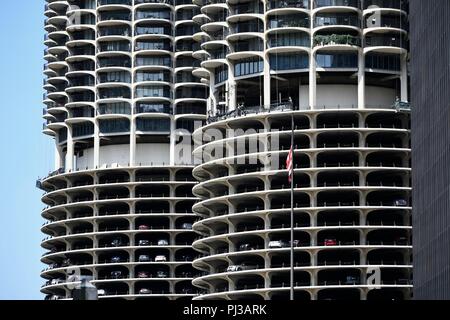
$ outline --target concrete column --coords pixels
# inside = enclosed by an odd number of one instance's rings
[[[401,57],[401,79],[400,77],[401,83],[401,101],[408,101],[408,79],[407,60],[407,56],[408,55],[404,54]]]
[[[94,128],[94,147],[93,168],[97,168],[100,167],[100,132],[99,128],[98,121],[95,121]]]
[[[317,102],[316,104],[317,91],[316,84],[317,79],[316,74],[316,65],[315,54],[312,52],[310,56],[310,63],[309,84],[309,96],[310,108],[315,110]]]
[[[270,108],[271,100],[271,86],[270,67],[270,63],[268,54],[264,60],[264,61],[263,92],[264,97],[263,98],[263,104],[264,108],[268,109]],[[266,39],[264,42],[266,48]]]
[[[60,168],[64,167],[64,154],[61,147],[56,147],[55,150],[55,170],[59,169]]]
[[[311,46],[310,61],[309,84],[309,104],[311,109],[315,109],[316,105],[316,90],[316,80],[317,82],[316,75],[316,63],[314,49],[314,32],[313,34],[314,26],[314,19],[315,17],[312,13],[310,20],[310,25],[311,43],[310,41]],[[314,0],[310,0],[310,9],[314,8]]]
[[[71,171],[74,169],[74,144],[72,136],[72,129],[70,128],[68,128],[67,133],[67,148],[65,166],[65,170],[66,172]]]
[[[175,151],[176,133],[175,135],[176,127],[176,122],[173,117],[172,119],[171,117],[170,130],[171,130],[170,137],[170,166],[174,166],[176,161],[175,156]]]
[[[226,83],[227,96],[228,108],[229,111],[234,110],[236,109],[237,103],[237,87],[236,82],[234,76],[234,71],[232,66],[230,66],[229,74],[229,78],[227,82]]]
[[[210,77],[209,84],[209,97],[210,97],[207,101],[207,110],[211,112],[211,114],[215,114],[217,111],[217,107],[216,109],[217,104],[217,100],[216,98],[214,84],[215,86],[215,76],[214,72],[209,72]]]
[[[135,134],[136,128],[136,118],[132,117],[130,121],[130,161],[129,159],[130,166],[135,166],[136,164],[136,132]]]
[[[363,49],[359,49],[359,57],[358,62],[359,60],[358,73],[358,108],[361,109],[365,108],[365,56],[363,52]]]

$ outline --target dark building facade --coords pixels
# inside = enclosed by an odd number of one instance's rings
[[[413,186],[413,225],[414,295],[415,299],[450,299],[450,137],[450,25],[448,19],[450,15],[450,1],[446,0],[427,1],[423,0],[410,0],[411,49],[412,102]]]

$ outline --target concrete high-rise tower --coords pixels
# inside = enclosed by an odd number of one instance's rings
[[[47,299],[71,298],[71,273],[92,277],[101,298],[121,298],[130,299],[139,297],[175,299],[192,297],[199,291],[191,285],[191,279],[199,273],[191,266],[196,254],[191,245],[196,238],[191,226],[196,219],[191,207],[197,199],[192,195],[192,187],[196,183],[192,176],[192,163],[190,155],[180,160],[175,151],[181,130],[193,131],[193,121],[205,121],[207,86],[191,74],[201,63],[192,57],[197,45],[192,36],[200,29],[191,19],[201,11],[188,0],[83,0],[61,1],[47,0],[45,11],[45,73],[44,118],[44,133],[54,138],[56,154],[55,171],[38,182],[44,192],[43,201],[47,206],[41,214],[48,221],[41,229],[48,237],[41,243],[46,252],[41,259],[49,267],[42,271],[42,277],[47,280],[42,289]]]
[[[201,12],[193,18],[202,28],[194,37],[202,46],[193,55],[202,59],[201,67],[193,73],[209,84],[208,123],[194,133],[211,137],[193,152],[204,161],[192,171],[200,183],[193,188],[200,200],[192,210],[202,218],[193,228],[203,237],[192,245],[204,255],[193,262],[195,267],[206,273],[192,282],[208,293],[195,299],[289,299],[290,271],[290,186],[284,164],[291,145],[291,118],[294,123],[294,163],[295,179],[294,204],[294,282],[296,299],[410,299],[412,290],[410,172],[410,144],[408,90],[408,0],[301,0],[274,1],[243,0],[194,0]],[[262,160],[268,155],[279,160],[277,166]],[[254,137],[261,142],[255,150],[250,142]],[[231,128],[235,135],[227,135]]]
[[[411,76],[412,126],[413,192],[414,208],[413,212],[414,248],[414,299],[450,299],[450,172],[449,167],[450,147],[450,89],[450,25],[447,20],[450,13],[450,2],[445,0],[428,1],[412,0],[411,5],[411,51],[412,59]]]

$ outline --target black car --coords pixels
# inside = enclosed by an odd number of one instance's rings
[[[113,239],[111,242],[111,246],[114,247],[119,247],[123,245],[123,243],[121,239]]]
[[[121,279],[123,277],[122,272],[123,271],[112,271],[111,274],[111,278],[114,279]]]
[[[255,250],[256,248],[256,246],[248,243],[244,243],[239,246],[239,251]]]
[[[122,261],[121,257],[119,256],[113,256],[110,261],[112,263],[118,263]]]

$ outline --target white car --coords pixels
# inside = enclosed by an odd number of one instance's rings
[[[157,246],[165,246],[169,245],[169,242],[167,240],[163,239],[161,240],[159,240],[157,244],[159,245]]]
[[[270,241],[268,245],[268,247],[272,249],[277,248],[284,248],[289,247],[289,243],[285,241],[279,240],[277,241]]]
[[[166,262],[167,260],[166,256],[162,255],[159,255],[155,257],[155,262]]]
[[[106,291],[103,289],[99,289],[97,292],[98,296],[105,296],[106,295]]]
[[[183,223],[181,226],[182,229],[187,230],[192,230],[193,226],[193,224],[191,223]]]
[[[139,290],[139,294],[151,294],[151,290],[146,288],[143,288]]]
[[[250,266],[242,265],[232,265],[227,268],[227,272],[234,272],[248,270],[252,268]]]
[[[394,205],[396,206],[400,206],[405,207],[408,205],[407,201],[404,199],[398,199],[394,201]]]

